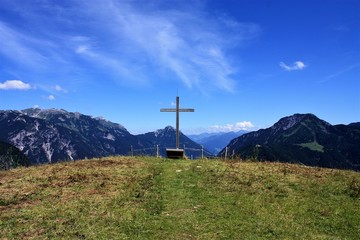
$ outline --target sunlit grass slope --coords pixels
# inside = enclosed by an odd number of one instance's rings
[[[0,172],[0,239],[257,239],[360,239],[360,174],[356,172],[316,168],[279,163],[231,162],[212,160],[170,160],[151,158],[113,157],[23,168]]]

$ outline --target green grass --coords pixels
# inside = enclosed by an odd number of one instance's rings
[[[17,169],[0,172],[0,239],[360,239],[360,174],[356,172],[307,167],[281,163],[225,162],[218,160],[172,160],[151,158],[112,157],[106,158]]]
[[[302,147],[303,147],[307,148],[313,151],[324,152],[324,147],[317,142],[315,141],[311,142],[299,144],[296,144]]]

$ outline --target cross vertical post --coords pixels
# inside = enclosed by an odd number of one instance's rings
[[[194,112],[194,109],[186,108],[180,108],[179,100],[179,96],[176,96],[176,108],[164,108],[160,109],[160,112],[176,112],[176,149],[179,149],[179,115],[180,112]]]
[[[180,148],[179,147],[179,98],[177,95],[176,100],[176,149]]]

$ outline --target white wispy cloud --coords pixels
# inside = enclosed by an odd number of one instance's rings
[[[230,123],[223,125],[215,125],[207,127],[203,127],[190,129],[185,129],[181,130],[183,131],[187,134],[191,134],[210,133],[216,133],[223,132],[221,133],[232,132],[237,132],[242,130],[249,131],[255,130],[257,128],[249,121],[240,121],[242,122]]]
[[[208,13],[204,7],[206,3],[201,1],[193,6],[179,2],[177,6],[165,5],[161,2],[150,3],[134,1],[123,1],[111,0],[93,1],[69,0],[65,6],[60,2],[52,2],[52,4],[39,3],[35,8],[33,4],[24,2],[22,8],[10,0],[6,8],[20,16],[31,26],[31,31],[20,24],[11,25],[0,22],[0,41],[2,45],[0,53],[19,65],[24,66],[36,76],[40,72],[48,75],[52,72],[60,72],[69,76],[73,73],[89,74],[88,69],[97,68],[103,71],[104,78],[132,85],[158,85],[159,83],[179,81],[189,88],[204,91],[215,89],[229,91],[235,91],[237,84],[237,80],[234,76],[238,71],[240,64],[234,60],[239,56],[233,57],[234,50],[245,42],[257,37],[261,32],[259,25],[249,22],[240,22],[225,15]]]
[[[208,128],[208,132],[232,132],[230,131],[236,132],[242,130],[249,130],[255,127],[250,121],[241,121],[243,122],[238,122],[231,124],[219,125],[215,125],[211,126]]]
[[[89,50],[89,46],[87,45],[79,45],[78,47],[77,45],[75,52],[79,54],[87,52]]]
[[[0,21],[0,42],[2,43],[2,47],[0,49],[0,53],[10,59],[14,62],[23,66],[31,67],[35,67],[39,68],[43,66],[46,61],[45,55],[35,49],[38,47],[44,47],[45,43],[38,39],[22,33],[20,31],[10,27],[6,24]]]
[[[306,67],[308,67],[301,61],[297,61],[291,66],[290,66],[284,63],[285,62],[280,62],[279,66],[286,70],[287,71],[301,70],[305,68]]]
[[[107,26],[110,30],[106,34],[113,37],[119,47],[112,48],[116,57],[100,48],[92,49],[87,45],[81,44],[76,48],[76,52],[99,62],[110,62],[116,66],[123,66],[119,73],[128,76],[134,75],[137,80],[147,76],[139,76],[139,72],[144,71],[150,72],[157,71],[155,75],[160,75],[166,72],[170,73],[181,81],[187,87],[200,89],[210,87],[233,92],[236,82],[231,75],[237,72],[236,63],[231,62],[229,55],[229,50],[246,40],[256,37],[261,31],[258,25],[251,23],[241,23],[228,18],[219,18],[209,15],[197,10],[182,11],[173,9],[153,10],[131,5],[130,2],[103,1],[100,8],[96,5],[86,4],[87,11],[99,22],[99,26]],[[151,78],[144,81],[153,81]]]
[[[67,90],[63,88],[59,85],[55,85],[53,88],[55,91],[60,92],[67,93]]]
[[[55,96],[53,95],[48,95],[46,98],[46,99],[51,100],[55,100]]]
[[[31,89],[31,85],[20,80],[8,80],[3,83],[0,83],[0,90],[27,90]]]
[[[344,74],[360,67],[360,63],[359,62],[354,64],[353,64],[342,69],[341,70],[334,73],[330,75],[329,75],[324,79],[318,82],[322,83],[326,82],[334,78],[336,78]]]

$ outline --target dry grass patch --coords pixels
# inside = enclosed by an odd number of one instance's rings
[[[100,195],[104,197],[112,195],[117,191],[119,184],[125,184],[132,179],[131,173],[128,169],[139,167],[139,162],[133,159],[123,158],[118,159],[114,158],[103,158],[84,161],[62,163],[51,165],[46,165],[30,168],[15,169],[10,171],[5,171],[1,172],[0,189],[0,205],[1,209],[15,207],[19,204],[26,204],[37,203],[44,197],[54,200],[67,201],[74,198],[79,198],[80,193],[85,196],[96,194]]]

